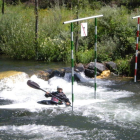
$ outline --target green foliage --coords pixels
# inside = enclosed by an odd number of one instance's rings
[[[63,26],[64,19],[68,18],[69,16],[69,14],[65,8],[63,9],[64,8],[55,7],[54,9],[46,10],[40,10],[40,15],[39,30],[39,57],[38,59],[47,61],[51,62],[52,61],[60,61],[69,62],[70,60],[70,32],[66,30],[70,30],[70,26],[68,29],[68,26],[64,25]]]
[[[0,9],[1,7],[2,8],[3,0],[0,0]],[[7,6],[7,5],[5,1],[4,2],[4,7],[6,10]],[[2,9],[1,9],[1,10],[2,10]]]
[[[0,33],[0,49],[6,54],[13,58],[18,59],[33,59],[36,57],[35,36],[35,18],[33,9],[25,8],[27,9],[22,9],[21,4],[20,6],[16,6],[13,10],[13,6],[9,7],[9,12],[10,10],[13,12],[1,16]],[[67,12],[62,10],[62,12],[59,8],[55,8],[55,9],[49,11],[45,10],[40,10],[39,30],[38,35],[39,36],[38,41],[38,58],[39,60],[52,61],[63,61],[67,62],[70,61],[70,57],[69,53],[70,49],[70,36],[69,32],[66,32],[67,26],[62,25],[63,18],[63,14],[61,13],[65,12],[65,17]]]
[[[100,1],[91,1],[90,4],[91,9],[95,10],[100,9],[101,9],[104,4]]]
[[[120,66],[119,72],[125,73],[124,72],[128,73],[126,69],[127,69],[126,57],[135,53],[135,48],[137,25],[137,21],[132,19],[133,16],[138,14],[134,11],[130,14],[128,9],[124,7],[114,7],[106,6],[102,7],[101,1],[95,1],[88,5],[88,0],[79,1],[79,18],[96,15],[103,14],[104,16],[97,19],[97,26],[98,30],[97,37],[97,62],[109,61],[113,61],[117,59],[118,66]],[[38,38],[38,59],[45,61],[60,61],[69,62],[71,58],[70,56],[71,50],[70,24],[63,25],[63,22],[76,18],[77,7],[70,10],[64,7],[58,7],[60,6],[49,9],[39,9],[39,15]],[[0,48],[2,52],[8,55],[13,58],[18,59],[33,59],[36,57],[35,48],[35,20],[34,9],[26,7],[23,5],[18,5],[16,6],[8,6],[6,10],[6,14],[0,16]],[[91,19],[87,21],[88,23],[88,36],[83,38],[79,36],[78,45],[79,43],[78,53],[76,54],[77,62],[86,63],[94,60],[95,29],[94,19]],[[75,22],[74,27],[74,45],[75,42],[77,31],[80,31],[80,26],[78,27]],[[88,6],[83,7],[87,4]]]
[[[20,59],[31,59],[35,56],[34,41],[34,21],[33,14],[31,10],[27,12],[28,11],[23,10],[19,11],[18,7],[15,7],[18,9],[14,10],[18,13],[16,15],[13,11],[13,13],[8,13],[1,16],[0,21],[1,22],[0,27],[0,47],[3,52],[13,58]],[[10,7],[9,8],[10,10]]]
[[[117,65],[118,73],[121,75],[129,76],[130,72],[130,61],[127,59],[120,59],[115,61]]]
[[[106,16],[100,20],[100,26],[103,26],[105,30],[110,37],[114,38],[115,35],[117,39],[116,43],[117,43],[116,49],[117,53],[121,55],[121,57],[126,57],[124,56],[130,53],[134,52],[134,48],[133,47],[135,40],[135,29],[137,28],[132,25],[135,23],[131,24],[130,24],[129,20],[131,19],[130,15],[128,15],[128,11],[125,7],[117,8],[106,7],[101,10]]]
[[[55,8],[49,10],[45,9],[47,10],[40,10],[39,13],[39,33],[40,31],[39,36],[41,38],[46,38],[48,36],[52,38],[53,38],[59,34],[59,33],[63,31],[67,31],[67,26],[63,25],[63,23],[65,20],[66,19],[70,16],[70,12],[69,14],[68,11],[63,8],[60,9],[59,7],[55,7]],[[65,37],[63,36],[62,36],[63,38]]]
[[[115,50],[116,50],[117,44],[116,42],[118,42],[118,39],[115,35],[113,38],[107,35],[105,35],[101,37],[101,41],[99,42],[98,43],[98,47],[97,52],[98,62],[111,61],[116,58],[118,57],[118,55]]]
[[[69,38],[68,40],[63,40],[59,35],[57,36],[53,39],[49,38],[51,37],[45,38],[45,39],[42,43],[41,45],[40,43],[39,54],[39,58],[37,59],[41,60],[44,60],[48,62],[57,61],[71,62],[70,61],[70,52],[69,45],[70,47],[70,42]]]
[[[94,50],[86,50],[84,51],[79,51],[77,54],[77,55],[79,62],[83,63],[85,63],[83,64],[88,63],[94,60]]]
[[[100,13],[104,13],[104,17],[100,18],[97,19],[98,25],[98,34],[97,38],[98,42],[98,57],[99,55],[98,61],[106,61],[110,60],[114,61],[115,59],[124,58],[128,55],[135,52],[136,27],[137,23],[133,21],[132,23],[132,15],[129,15],[128,13],[128,9],[127,9],[124,7],[116,7],[112,8],[108,6],[106,6],[97,12]],[[94,46],[94,23],[89,25],[89,39],[90,41],[88,47],[89,45],[89,49],[92,46]],[[109,50],[111,51],[106,51]]]
[[[0,0],[0,9],[2,6],[2,0]]]

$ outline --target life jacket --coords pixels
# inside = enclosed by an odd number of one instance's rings
[[[55,103],[61,104],[63,102],[61,101],[57,98],[53,96],[52,95],[51,101]],[[55,94],[58,94],[58,92],[55,92]]]
[[[57,97],[52,97],[51,100],[52,101],[56,103],[59,103],[59,99],[55,98]]]

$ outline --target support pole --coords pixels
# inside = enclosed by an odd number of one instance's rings
[[[94,96],[95,100],[96,98],[96,90],[97,86],[96,81],[97,70],[96,66],[97,60],[97,18],[95,18],[95,69],[94,82],[94,89],[95,87]]]
[[[137,68],[137,62],[138,52],[138,48],[139,34],[139,18],[138,16],[138,20],[137,31],[137,35],[136,44],[136,48],[135,61],[135,65],[134,78],[134,82],[136,82]]]
[[[73,23],[71,23],[71,62],[72,74],[71,79],[72,77],[72,110],[73,112],[73,108],[74,96],[73,91],[74,77],[74,61],[73,48]]]

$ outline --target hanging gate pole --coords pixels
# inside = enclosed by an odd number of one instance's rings
[[[72,73],[72,77],[71,75],[72,81],[72,112],[73,110],[73,106],[74,98],[73,91],[74,77],[74,61],[73,48],[73,23],[71,23],[71,61]]]
[[[135,16],[137,17],[133,17],[133,19],[136,18],[138,18],[137,31],[137,35],[136,44],[136,48],[135,61],[135,65],[134,78],[134,82],[136,82],[137,68],[137,64],[138,52],[138,48],[139,34],[139,18],[140,16]]]

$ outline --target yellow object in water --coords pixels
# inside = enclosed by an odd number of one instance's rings
[[[103,78],[108,78],[106,77],[110,76],[110,70],[106,70],[102,72],[100,76],[98,76],[96,77],[100,79]]]
[[[4,72],[0,72],[0,79],[3,79],[8,77],[17,75],[22,73],[23,72],[13,71],[6,71]]]

